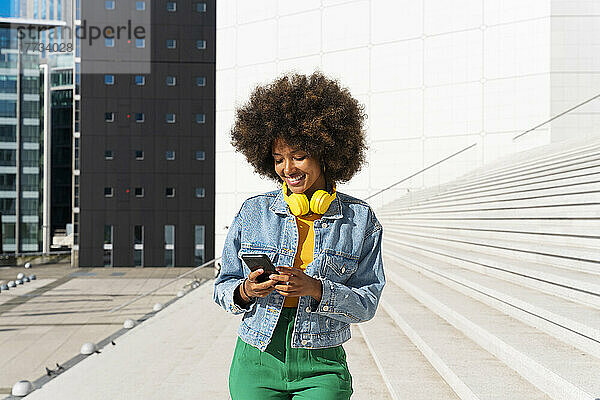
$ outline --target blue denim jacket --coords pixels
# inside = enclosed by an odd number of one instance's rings
[[[305,273],[322,281],[322,295],[320,303],[310,296],[301,296],[299,300],[291,344],[295,348],[321,348],[337,346],[351,338],[349,323],[365,322],[374,316],[385,281],[381,251],[382,227],[368,203],[337,191],[337,196],[321,219],[313,221],[315,235],[313,260],[307,267]],[[243,204],[230,227],[223,250],[220,273],[215,282],[213,299],[226,310],[235,314],[244,313],[237,333],[243,341],[264,351],[269,343],[283,306],[284,297],[275,290],[265,297],[257,298],[246,308],[241,307],[233,301],[234,290],[251,272],[241,260],[241,255],[247,253],[263,253],[268,255],[275,265],[293,266],[298,242],[298,234],[295,216],[290,213],[281,189],[249,198]]]

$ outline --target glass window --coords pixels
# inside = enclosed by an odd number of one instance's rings
[[[165,225],[165,232],[164,243],[168,245],[173,245],[175,244],[174,239],[174,230],[175,226],[173,225]]]
[[[176,47],[176,40],[174,39],[167,39],[166,44],[167,48],[171,49],[175,49]]]
[[[104,196],[107,197],[113,197],[113,188],[111,187],[105,187],[104,190]]]
[[[104,81],[106,85],[114,85],[114,75],[111,75],[107,74],[105,75],[104,76]]]
[[[108,122],[113,122],[115,118],[115,113],[113,112],[106,112],[105,115],[105,121]]]
[[[197,49],[206,49],[206,41],[204,40],[198,40],[197,39],[196,44]]]
[[[135,156],[136,160],[143,160],[144,158],[144,152],[141,150],[135,150]]]
[[[166,85],[169,86],[175,86],[176,84],[176,77],[174,76],[167,76],[166,79]]]
[[[174,262],[175,232],[175,225],[165,225],[164,233],[165,253],[165,266],[174,266]]]
[[[112,249],[113,239],[113,225],[104,225],[104,233],[103,254],[103,258],[104,258],[103,262],[104,266],[112,266],[113,262],[113,253]]]
[[[136,10],[140,11],[144,11],[145,9],[145,1],[136,1]]]
[[[135,78],[135,84],[138,85],[145,85],[145,76],[141,75],[136,75]]]
[[[166,122],[169,123],[175,123],[176,117],[174,113],[169,113],[167,114],[166,115]]]
[[[202,124],[205,123],[205,114],[196,114],[196,123]]]
[[[195,11],[198,12],[206,12],[206,3],[202,2],[197,2],[199,3],[195,3]]]
[[[205,196],[205,188],[196,188],[195,190],[195,194],[197,198],[204,198]]]
[[[114,47],[114,38],[105,38],[105,47]]]
[[[144,226],[140,225],[135,225],[134,228],[134,266],[143,266],[143,254],[144,232]]]
[[[176,6],[177,6],[176,2],[172,1],[173,2],[167,2],[166,9],[167,7],[167,11],[171,12],[175,12],[176,10]]]
[[[170,151],[166,151],[166,159],[169,160],[175,160],[175,151],[169,150]]]
[[[202,265],[205,261],[204,247],[205,243],[205,225],[195,225],[195,232],[194,234],[195,238],[194,243],[195,241],[194,252],[194,262],[196,266]]]
[[[143,244],[144,242],[144,226],[140,225],[135,225],[134,228],[134,244]]]
[[[145,39],[143,38],[136,38],[136,48],[145,48]]]
[[[145,117],[144,113],[135,113],[135,119],[137,123],[141,123],[144,122],[145,118]]]
[[[106,0],[105,3],[105,9],[110,10],[116,9],[115,8],[115,1],[113,0]]]
[[[136,197],[143,197],[144,195],[144,189],[141,187],[137,187],[134,189],[134,193]]]
[[[167,187],[166,190],[165,195],[166,193],[166,197],[175,197],[175,188],[171,187]]]
[[[196,151],[195,154],[195,159],[198,160],[205,160],[205,152],[203,151]]]
[[[112,160],[114,156],[112,150],[105,150],[105,152],[104,156],[106,160]]]
[[[205,86],[206,84],[206,78],[204,77],[196,77],[196,85],[199,86]]]

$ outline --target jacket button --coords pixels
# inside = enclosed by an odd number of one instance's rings
[[[306,308],[306,312],[309,313],[311,312],[311,310],[310,306],[307,306]]]
[[[342,267],[341,272],[344,273],[345,271],[345,267]]]
[[[301,343],[303,345],[305,345],[309,342],[306,340],[302,340]]]
[[[323,224],[322,222],[322,227],[325,228],[327,228],[328,225],[325,221]]]
[[[322,307],[323,311],[328,311],[329,309],[330,308],[326,305]]]

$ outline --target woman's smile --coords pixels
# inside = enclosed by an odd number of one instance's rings
[[[275,170],[280,177],[285,181],[289,189],[295,193],[304,193],[310,197],[316,190],[325,189],[325,179],[318,159],[310,156],[304,151],[290,147],[286,142],[281,139],[277,139],[273,144],[272,153],[274,161]]]

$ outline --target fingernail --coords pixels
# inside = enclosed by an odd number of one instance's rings
[[[261,273],[265,271],[261,268],[260,267],[257,271],[261,272]]]
[[[272,278],[276,275],[274,274],[269,275],[269,278],[272,279],[274,279]]]

